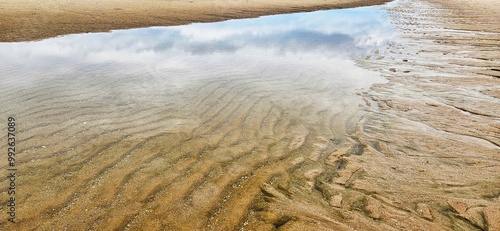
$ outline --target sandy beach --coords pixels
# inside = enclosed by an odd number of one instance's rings
[[[218,0],[184,1],[166,0],[162,1],[152,0],[142,0],[138,1],[126,0],[113,0],[107,1],[87,0],[75,2],[60,0],[41,1],[35,0],[8,0],[0,2],[0,42],[27,41],[42,39],[66,34],[94,32],[103,32],[115,29],[137,28],[142,27],[179,25],[197,22],[211,22],[239,18],[248,18],[276,14],[363,6],[381,4],[389,0],[325,0],[289,1],[241,0]]]
[[[459,0],[451,1],[430,0],[426,1],[402,1],[400,5],[388,8],[402,40],[397,44],[389,44],[360,63],[380,71],[390,80],[388,84],[372,86],[372,91],[364,95],[369,113],[362,121],[359,136],[363,143],[372,147],[370,155],[355,163],[366,172],[365,180],[359,180],[354,188],[374,193],[369,201],[372,217],[383,221],[393,227],[408,230],[500,230],[500,190],[499,186],[500,160],[500,87],[500,55],[498,48],[500,41],[498,10],[498,1],[469,1]],[[411,211],[425,222],[408,219],[402,224],[395,221],[400,219],[401,209]]]
[[[43,73],[37,70],[44,63],[30,63],[31,68],[19,72],[25,64],[13,61],[14,68],[7,67],[2,77],[7,86],[17,86],[0,93],[0,103],[13,111],[19,122],[19,170],[18,224],[10,224],[6,207],[0,207],[0,229],[55,230],[73,229],[108,230],[262,230],[500,230],[500,22],[498,1],[460,0],[401,0],[381,6],[394,28],[396,39],[377,46],[364,56],[352,61],[323,59],[313,56],[252,56],[258,46],[241,53],[247,60],[232,55],[222,70],[215,55],[201,61],[190,56],[185,67],[169,57],[150,69],[147,61],[155,61],[149,56],[141,56],[146,62],[104,65],[85,61],[75,67],[61,65],[52,72]],[[195,22],[208,22],[265,15],[381,4],[388,1],[317,0],[276,2],[259,0],[179,1],[63,1],[7,0],[0,4],[0,42],[32,41],[68,34],[153,26],[177,25]],[[331,63],[348,66],[339,75],[376,76],[384,80],[365,88],[325,76]],[[64,43],[61,49],[49,54],[70,53],[82,43]],[[8,179],[0,179],[1,199],[7,198]],[[90,57],[108,62],[122,53]],[[67,76],[77,80],[78,85],[67,84]],[[225,55],[235,47],[221,46]],[[91,43],[90,50],[107,50]],[[26,57],[35,56],[37,51],[28,50]],[[118,46],[133,46],[130,39]],[[304,46],[326,52],[324,47]],[[15,85],[19,79],[31,84]],[[211,51],[189,50],[189,54]],[[21,45],[13,50],[21,54]],[[64,64],[66,60],[60,59],[55,64]],[[136,94],[119,94],[131,90]],[[79,62],[71,59],[67,65]],[[192,82],[181,82],[189,77]]]

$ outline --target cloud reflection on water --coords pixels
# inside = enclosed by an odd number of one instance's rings
[[[319,75],[336,78],[337,84],[358,88],[366,87],[375,82],[380,81],[374,74],[356,66],[353,60],[353,56],[363,55],[368,51],[392,38],[394,29],[389,25],[387,13],[377,7],[364,7],[362,8],[322,11],[269,16],[251,19],[232,20],[214,23],[199,23],[181,26],[145,28],[113,31],[109,33],[75,34],[35,42],[13,43],[0,43],[0,69],[9,71],[9,75],[18,76],[16,82],[8,83],[41,88],[41,82],[48,83],[51,78],[67,85],[79,86],[83,89],[89,88],[89,83],[96,80],[110,82],[110,86],[121,86],[123,76],[137,75],[137,81],[141,81],[141,94],[150,91],[165,91],[174,88],[179,89],[196,82],[196,78],[213,78],[217,76],[217,70],[230,69],[234,73],[262,73],[267,70],[278,76],[286,76],[288,70],[309,70],[310,75]],[[123,94],[132,94],[132,88],[122,87]],[[115,92],[118,88],[108,91]]]
[[[217,23],[201,23],[182,26],[168,27],[160,27],[114,31],[110,33],[102,33],[71,35],[35,42],[12,44],[8,43],[0,44],[2,51],[2,60],[41,58],[60,58],[71,59],[88,62],[93,60],[98,62],[107,61],[132,61],[139,57],[145,57],[157,54],[172,56],[185,55],[204,55],[221,52],[235,52],[244,48],[263,49],[270,49],[280,52],[312,52],[324,55],[330,55],[340,52],[347,52],[354,53],[361,50],[378,45],[392,36],[392,28],[388,25],[386,13],[373,7],[364,8],[322,11],[311,13],[301,13],[260,17],[256,19],[231,20]]]

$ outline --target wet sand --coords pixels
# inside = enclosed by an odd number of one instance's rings
[[[360,121],[359,140],[368,147],[366,155],[355,162],[365,172],[360,178],[355,180],[351,189],[365,193],[367,214],[379,222],[399,229],[422,230],[500,230],[500,87],[500,53],[498,49],[500,42],[500,21],[494,9],[490,8],[494,1],[455,1],[430,0],[426,1],[404,1],[399,5],[387,7],[402,38],[400,42],[386,45],[359,62],[363,65],[382,72],[389,80],[388,84],[374,85],[369,93],[363,95],[367,104],[365,108],[370,112]]]
[[[237,18],[248,18],[266,15],[353,7],[381,4],[389,0],[319,0],[297,1],[233,0],[221,0],[213,1],[209,0],[185,1],[166,0],[162,1],[152,0],[111,0],[107,1],[89,0],[74,2],[59,0],[38,1],[34,0],[4,0],[0,4],[0,42],[29,41],[52,37],[67,34],[94,32],[103,32],[116,29],[123,29],[156,26],[163,26],[180,25],[195,22],[211,22]]]
[[[240,67],[256,78],[236,78],[223,82],[216,80],[196,84],[187,92],[172,92],[163,98],[175,103],[160,108],[154,102],[149,105],[120,105],[118,110],[102,107],[101,102],[93,102],[92,91],[79,93],[90,100],[76,105],[70,99],[77,89],[65,89],[61,97],[50,93],[59,91],[52,81],[41,83],[45,90],[25,94],[21,100],[32,100],[38,107],[20,109],[19,118],[29,122],[20,125],[24,151],[21,164],[25,176],[19,182],[23,191],[20,206],[20,227],[41,230],[74,227],[98,230],[109,228],[139,230],[143,228],[176,230],[500,230],[500,88],[498,47],[500,38],[498,17],[493,13],[437,0],[421,1],[403,1],[386,6],[401,39],[380,47],[358,61],[360,66],[379,72],[390,81],[385,84],[377,84],[342,102],[319,103],[315,100],[323,79],[318,76],[306,82],[297,70],[286,74],[303,86],[304,96],[290,95],[279,81],[268,82],[273,75],[263,76],[260,67]],[[5,211],[1,211],[0,225],[7,227]],[[105,81],[96,87],[109,86]],[[283,70],[294,70],[290,65]]]

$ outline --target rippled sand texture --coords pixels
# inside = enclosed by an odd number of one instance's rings
[[[71,229],[110,230],[114,229],[183,230],[235,230],[249,225],[261,229],[273,229],[293,220],[300,224],[313,227],[315,221],[333,227],[340,224],[332,216],[341,217],[341,213],[326,205],[316,188],[316,176],[333,178],[343,166],[343,161],[326,160],[326,155],[342,147],[353,147],[350,152],[360,155],[362,147],[348,136],[360,116],[357,107],[363,101],[353,93],[362,87],[368,88],[377,74],[354,66],[354,62],[340,59],[319,60],[318,56],[288,55],[246,61],[244,57],[224,59],[226,64],[222,66],[215,53],[207,59],[190,60],[198,65],[185,67],[181,65],[147,69],[142,64],[120,65],[102,65],[98,63],[79,64],[76,70],[70,67],[71,59],[59,61],[69,67],[52,68],[59,62],[51,61],[47,73],[39,72],[44,63],[30,63],[36,71],[11,68],[5,72],[4,83],[8,91],[2,91],[1,98],[9,113],[17,118],[18,160],[18,218],[16,226],[20,229],[57,230]],[[8,230],[14,226],[7,221],[7,214],[3,210],[0,214],[0,225]],[[6,191],[7,182],[4,177],[0,183],[2,198],[7,198]],[[344,68],[331,68],[332,63]]]
[[[439,1],[404,1],[387,7],[403,40],[386,46],[370,54],[362,64],[383,72],[390,80],[389,84],[373,86],[369,94],[364,94],[366,109],[371,112],[361,122],[360,141],[368,150],[362,159],[356,162],[365,173],[359,178],[354,179],[351,188],[364,193],[367,214],[381,225],[390,225],[395,229],[430,230],[500,230],[500,53],[498,49],[500,44],[500,20],[498,15],[472,8],[466,8],[449,2],[442,6]]]

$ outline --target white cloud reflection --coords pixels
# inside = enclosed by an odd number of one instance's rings
[[[150,74],[160,76],[171,69],[186,69],[203,72],[208,65],[233,65],[238,66],[266,61],[267,62],[293,63],[297,65],[308,65],[302,60],[311,59],[318,68],[331,67],[339,69],[337,64],[342,63],[340,72],[351,71],[357,68],[352,61],[344,61],[353,55],[379,45],[392,37],[393,32],[385,12],[375,7],[366,7],[353,9],[334,10],[260,17],[255,19],[232,20],[215,23],[202,23],[170,27],[159,27],[114,31],[110,33],[100,33],[69,35],[35,42],[17,43],[0,43],[0,68],[5,69],[23,69],[27,67],[49,71],[59,68],[58,64],[64,65],[65,70],[92,68],[98,67],[123,71],[141,68]],[[175,76],[169,76],[172,84]]]
[[[316,52],[315,48],[322,49],[325,53],[334,52],[323,48],[354,49],[361,49],[371,46],[376,46],[390,38],[393,34],[385,12],[373,7],[362,8],[324,11],[309,13],[300,13],[284,15],[267,16],[254,19],[231,20],[217,23],[201,23],[182,26],[139,29],[114,31],[110,33],[101,33],[70,35],[36,42],[22,43],[4,43],[0,45],[4,60],[8,57],[26,59],[42,57],[57,57],[66,58],[73,57],[79,60],[89,61],[94,60],[100,62],[107,60],[126,61],[138,61],[137,57],[146,58],[155,58],[152,53],[159,53],[163,55],[181,55],[182,51],[194,54],[203,54],[217,52],[234,52],[239,49],[250,46],[267,49],[272,48],[283,51],[289,50],[306,49],[302,52]]]

